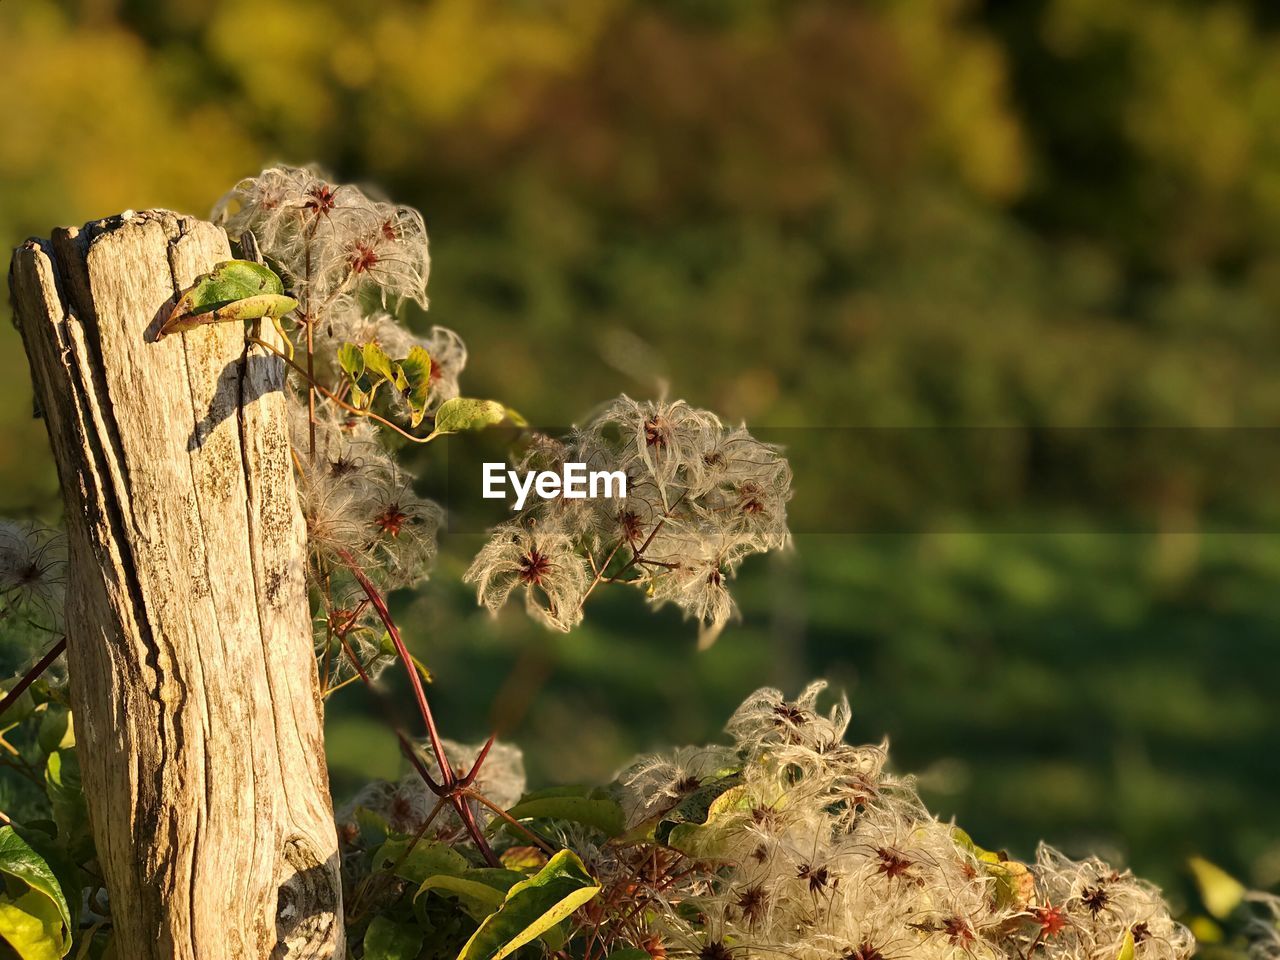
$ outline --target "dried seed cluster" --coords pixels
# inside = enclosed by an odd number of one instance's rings
[[[238,184],[215,206],[214,217],[235,237],[252,230],[266,259],[284,275],[287,288],[300,304],[292,319],[295,356],[312,344],[312,378],[340,397],[344,394],[337,352],[344,343],[378,346],[389,357],[405,357],[414,346],[425,349],[430,359],[428,410],[459,394],[458,378],[467,361],[467,351],[459,335],[439,325],[420,338],[401,323],[392,311],[404,300],[427,306],[428,241],[422,217],[415,210],[373,198],[355,186],[334,184],[313,168],[275,167]],[[383,591],[413,585],[427,576],[436,554],[443,509],[414,493],[413,477],[398,464],[384,434],[370,420],[322,399],[311,416],[307,404],[308,385],[300,376],[292,381],[291,430],[300,502],[307,526],[310,582],[320,601],[316,647],[326,688],[361,672],[374,677],[395,658],[381,621],[350,573],[353,563]],[[395,391],[385,391],[393,407],[404,407],[403,397]]]
[[[18,622],[37,629],[55,631],[61,628],[66,570],[66,540],[60,532],[40,526],[0,520],[0,624]]]
[[[823,714],[815,706],[824,684],[815,682],[795,702],[768,688],[749,697],[727,724],[732,745],[687,748],[638,760],[618,775],[620,793],[631,830],[653,823],[684,856],[578,840],[609,891],[626,890],[625,904],[602,920],[615,944],[639,946],[651,955],[718,960],[766,956],[803,960],[892,960],[896,958],[1047,958],[1051,960],[1116,960],[1131,938],[1136,960],[1183,960],[1194,949],[1190,931],[1172,920],[1167,906],[1155,887],[1094,858],[1076,862],[1043,845],[1033,863],[1022,864],[978,849],[963,832],[929,814],[910,780],[886,772],[887,744],[852,746],[843,741],[850,714],[847,700]],[[693,826],[678,823],[693,809]]]
[[[1280,960],[1280,895],[1255,892],[1249,894],[1247,898],[1255,909],[1247,933],[1250,939],[1250,955],[1253,960]]]
[[[412,208],[375,199],[354,185],[334,185],[316,169],[280,166],[237,183],[215,206],[213,216],[233,237],[252,229],[265,255],[286,273],[287,287],[313,308],[369,292],[386,302],[402,298],[415,300],[425,307],[430,262],[427,236],[422,215]]]
[[[744,427],[727,427],[713,414],[681,402],[637,401],[622,395],[563,441],[539,436],[520,462],[524,468],[560,470],[565,462],[584,463],[589,471],[622,471],[628,480],[624,499],[557,499],[533,504],[512,521],[497,528],[465,576],[477,586],[479,603],[497,611],[516,590],[523,593],[527,612],[549,626],[566,631],[580,621],[585,597],[600,584],[624,582],[640,587],[654,605],[673,603],[701,624],[701,643],[708,645],[737,611],[727,585],[746,556],[789,545],[786,505],[791,495],[791,470],[778,448],[753,438]]]

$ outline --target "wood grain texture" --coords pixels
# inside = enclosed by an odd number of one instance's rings
[[[133,960],[332,957],[344,955],[337,845],[323,753],[321,712],[304,575],[305,530],[293,490],[281,362],[245,345],[243,324],[221,324],[154,341],[154,333],[179,291],[230,254],[225,234],[213,224],[154,210],[56,232],[52,241],[30,241],[16,250],[9,275],[14,305],[59,470],[71,553],[67,616],[69,665],[79,751],[97,849],[108,883],[119,956]]]

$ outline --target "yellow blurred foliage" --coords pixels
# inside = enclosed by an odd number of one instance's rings
[[[1019,194],[1028,178],[1025,148],[1017,116],[1011,109],[1003,50],[989,37],[964,23],[971,0],[903,0],[885,7],[898,35],[901,51],[913,70],[913,87],[924,94],[930,108],[929,140],[942,156],[950,158],[966,183],[981,194],[996,200],[1010,200]]]
[[[1117,44],[1127,58],[1130,82],[1117,89],[1125,133],[1148,174],[1142,185],[1147,205],[1176,220],[1176,228],[1166,238],[1172,257],[1181,264],[1196,263],[1259,241],[1275,250],[1280,222],[1280,38],[1273,32],[1259,30],[1254,16],[1240,3],[1189,4],[1160,0],[1118,4],[1107,0],[1054,0],[1043,28],[1051,47],[1065,57],[1081,57]]]
[[[6,188],[0,194],[0,222],[11,241],[17,233],[44,232],[60,221],[80,223],[89,218],[152,205],[173,206],[201,214],[227,185],[255,165],[258,153],[224,108],[208,100],[184,106],[178,89],[189,79],[123,29],[99,22],[89,25],[71,21],[50,4],[7,3],[0,6],[0,84],[9,97],[4,138],[0,138],[0,171]]]

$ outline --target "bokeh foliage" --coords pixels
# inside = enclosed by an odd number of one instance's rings
[[[1270,426],[1280,409],[1280,20],[1270,3],[1167,0],[803,0],[392,0],[363,5],[330,0],[8,0],[0,5],[0,77],[8,99],[0,151],[0,232],[12,243],[57,224],[158,204],[202,213],[231,182],[272,160],[319,161],[344,179],[370,180],[426,213],[435,252],[431,320],[457,328],[473,350],[467,392],[502,397],[540,424],[568,423],[620,389],[648,396],[662,389],[759,426],[1002,426],[1032,434],[1053,426]],[[1171,530],[1121,534],[1077,518],[1069,535],[1048,515],[1021,534],[802,535],[794,558],[757,563],[739,590],[747,620],[703,656],[675,617],[642,618],[628,598],[601,602],[578,634],[551,638],[514,616],[488,621],[455,582],[475,538],[456,537],[432,586],[401,601],[419,651],[438,674],[440,710],[463,739],[484,734],[497,693],[538,780],[601,779],[630,752],[659,742],[703,740],[751,687],[828,675],[854,696],[856,739],[892,734],[898,762],[925,771],[926,794],[989,845],[1027,853],[1034,837],[1116,846],[1139,870],[1170,881],[1187,853],[1201,852],[1262,886],[1280,882],[1280,701],[1277,691],[1280,549],[1275,536],[1199,532],[1195,484],[1174,497]],[[0,510],[57,517],[56,487],[15,334],[5,326],[0,347]],[[330,746],[337,791],[396,764],[394,743],[367,726],[359,694],[332,709]],[[926,510],[936,478],[905,478],[853,463],[838,473],[853,485],[796,492],[834,506],[884,498]]]

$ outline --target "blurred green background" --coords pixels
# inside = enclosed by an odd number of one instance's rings
[[[1280,406],[1280,16],[1274,3],[1176,0],[445,0],[354,4],[330,0],[5,0],[0,5],[0,77],[7,101],[0,145],[0,234],[11,244],[60,224],[160,204],[202,214],[231,182],[275,160],[320,162],[341,178],[372,182],[425,212],[433,242],[432,320],[459,329],[472,349],[467,392],[502,397],[538,423],[568,423],[617,392],[678,395],[755,426],[998,427],[1029,436],[1056,427],[1275,427]],[[919,533],[799,535],[794,555],[755,559],[735,586],[745,618],[704,655],[674,612],[650,616],[637,596],[601,597],[578,632],[553,637],[515,611],[491,621],[457,580],[479,537],[450,535],[438,573],[421,595],[396,598],[414,645],[437,675],[438,715],[455,738],[479,740],[496,721],[525,749],[535,783],[604,779],[635,750],[713,738],[733,706],[751,689],[827,676],[854,699],[856,739],[892,738],[895,767],[919,772],[929,801],[987,845],[1025,856],[1043,835],[1069,850],[1113,852],[1158,880],[1179,885],[1185,855],[1200,852],[1260,886],[1280,884],[1280,550],[1276,534],[1202,530],[1199,507],[1213,472],[1159,495],[1163,526],[1119,533],[1105,515],[1023,517],[1018,532],[927,532],[935,491],[963,492],[991,477],[893,475],[836,448],[842,485],[827,490],[818,471],[800,477],[795,507],[808,531],[822,530],[822,511],[886,503],[923,517]],[[56,485],[15,332],[0,329],[0,514],[57,517]],[[329,710],[329,745],[335,793],[400,770],[394,743],[360,692],[342,693]],[[1026,463],[1013,460],[1001,481],[1017,489]]]

